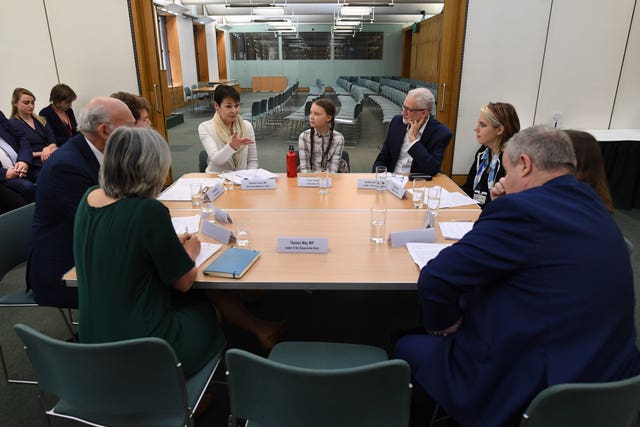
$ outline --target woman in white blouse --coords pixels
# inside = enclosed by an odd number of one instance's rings
[[[198,128],[199,136],[203,146],[208,155],[206,173],[220,173],[226,170],[258,169],[258,161],[254,130],[250,122],[243,120],[240,114],[240,95],[235,88],[225,85],[218,85],[214,92],[214,107],[216,111],[213,118],[200,124]]]

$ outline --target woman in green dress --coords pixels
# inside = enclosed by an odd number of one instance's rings
[[[107,142],[99,178],[100,186],[89,189],[78,207],[74,228],[74,251],[78,280],[79,302],[79,336],[82,343],[97,343],[153,336],[166,340],[174,350],[186,376],[196,373],[213,355],[219,342],[224,339],[214,307],[205,295],[191,289],[196,276],[195,260],[200,250],[200,242],[195,235],[175,235],[168,209],[154,198],[160,192],[170,166],[170,152],[164,139],[155,130],[122,127],[114,131]]]

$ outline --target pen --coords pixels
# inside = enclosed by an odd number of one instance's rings
[[[455,220],[450,220],[450,222],[473,222],[473,220],[467,219],[453,219]]]

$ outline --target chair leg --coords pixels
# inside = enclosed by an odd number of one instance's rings
[[[75,333],[72,326],[73,320],[72,316],[71,309],[69,309],[69,320],[66,316],[62,308],[58,308],[59,311],[70,334],[71,338],[76,342]]]
[[[5,380],[8,384],[14,384],[33,385],[37,385],[37,381],[25,380],[19,380],[11,379],[8,374],[8,370],[6,365],[6,361],[3,353],[1,345],[0,346],[0,362],[2,365],[3,372]]]

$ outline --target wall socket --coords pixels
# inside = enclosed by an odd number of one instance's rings
[[[554,128],[561,128],[562,126],[562,122],[563,114],[560,112],[554,112],[556,113],[552,113],[551,120],[551,126]]]

